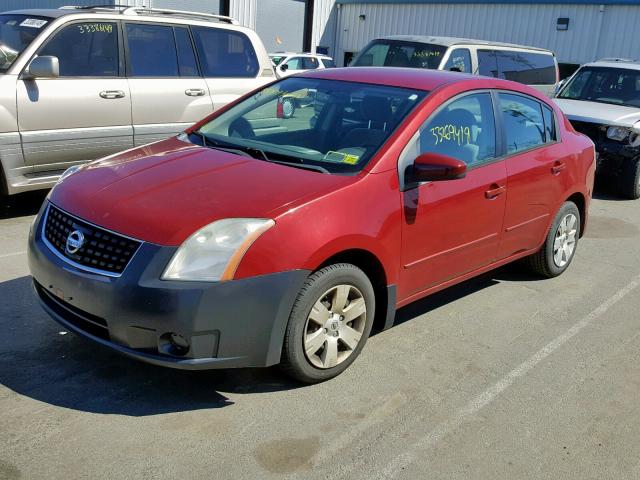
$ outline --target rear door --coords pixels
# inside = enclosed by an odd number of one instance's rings
[[[212,112],[213,108],[207,84],[200,73],[189,28],[185,26],[160,24],[126,22],[124,27],[127,56],[127,73],[132,102],[132,114],[135,144],[140,145],[167,138],[181,131],[200,120]]]
[[[22,78],[17,81],[17,105],[19,126],[26,164],[35,166],[35,171],[52,171],[61,170],[76,162],[86,161],[127,149],[133,145],[131,118],[131,98],[128,84],[125,78],[119,43],[120,34],[117,21],[84,20],[64,25],[47,40],[37,54],[41,56],[48,55],[57,57],[60,65],[60,78],[27,80]]]
[[[403,154],[399,169],[401,176],[407,166],[421,153],[432,152],[443,154],[462,160],[467,164],[468,172],[464,179],[425,183],[403,192],[402,279],[398,293],[400,299],[406,299],[424,290],[478,269],[494,261],[497,254],[506,203],[506,167],[503,159],[498,158],[496,130],[492,97],[489,92],[463,94],[447,103],[426,122]]]
[[[249,37],[242,32],[226,28],[193,26],[192,31],[204,77],[210,93],[214,109],[217,109],[235,100],[242,95],[274,79],[271,73],[267,76],[261,76],[260,66],[257,54]]]
[[[572,155],[559,140],[556,125],[557,120],[551,108],[531,97],[514,93],[500,92],[498,98],[499,121],[503,126],[506,161],[508,176],[508,201],[505,217],[504,231],[500,247],[499,258],[505,258],[520,252],[536,248],[541,244],[547,232],[547,228],[567,186],[568,163]]]

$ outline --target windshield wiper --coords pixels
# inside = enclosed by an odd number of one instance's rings
[[[197,130],[192,132],[201,138],[204,146],[208,146],[212,148],[243,155],[256,159],[278,164],[290,166],[308,170],[312,170],[326,174],[330,174],[329,170],[321,166],[317,165],[303,163],[303,159],[282,154],[276,154],[280,157],[292,158],[298,161],[276,160],[270,157],[262,150],[258,148],[227,143],[216,140],[209,137],[201,131]]]
[[[269,159],[268,162],[278,164],[290,166],[296,168],[298,168],[320,172],[326,174],[330,174],[329,170],[321,166],[311,164],[299,163]]]
[[[221,150],[248,156],[251,158],[268,161],[270,160],[263,150],[254,147],[250,147],[223,142],[212,139],[202,132],[198,130],[192,132],[202,138],[203,146],[207,146]]]

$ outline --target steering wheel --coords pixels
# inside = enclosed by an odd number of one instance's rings
[[[242,117],[239,117],[230,124],[228,129],[228,133],[229,137],[243,138],[247,139],[251,139],[256,137],[255,133],[249,121]]]

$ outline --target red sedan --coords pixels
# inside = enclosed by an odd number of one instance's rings
[[[30,236],[29,260],[35,288],[45,310],[68,329],[134,358],[169,367],[193,369],[280,365],[301,382],[319,382],[341,373],[356,359],[372,330],[391,327],[396,308],[514,260],[526,258],[535,272],[546,277],[559,276],[570,264],[586,224],[594,177],[594,146],[588,138],[575,132],[558,108],[534,90],[516,83],[455,73],[388,68],[328,69],[284,79],[248,95],[174,138],[118,154],[66,172],[43,206]],[[296,102],[294,116],[283,116],[283,102]]]

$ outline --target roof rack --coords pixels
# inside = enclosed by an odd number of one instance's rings
[[[162,9],[143,7],[130,7],[123,10],[121,13],[125,15],[153,14],[166,15],[173,15],[187,17],[198,18],[208,20],[213,20],[236,25],[240,23],[232,17],[220,15],[189,11],[166,9]]]
[[[632,59],[620,58],[616,58],[610,57],[608,58],[603,58],[596,61],[601,62],[612,62],[631,63],[636,63],[636,61]]]
[[[106,10],[111,11],[115,10],[124,15],[173,15],[183,17],[206,20],[210,20],[237,25],[240,23],[232,17],[227,16],[190,11],[144,7],[134,7],[126,5],[110,4],[103,4],[101,5],[75,6],[66,6],[60,7],[60,9],[73,10]]]

